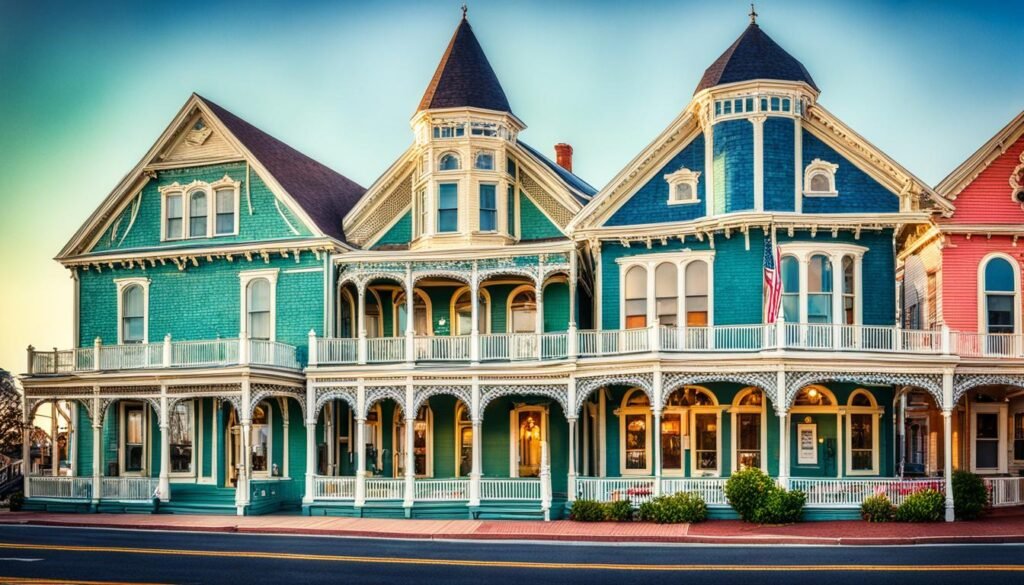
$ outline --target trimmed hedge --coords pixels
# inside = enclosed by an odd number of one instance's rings
[[[602,503],[594,500],[579,499],[574,501],[570,509],[570,520],[582,522],[594,522],[611,521],[620,522],[632,520],[633,512],[631,503],[628,499]]]
[[[889,499],[887,495],[882,493],[867,497],[862,503],[860,511],[862,519],[869,522],[887,522],[892,521],[895,515],[896,508]]]
[[[984,514],[989,505],[989,492],[983,480],[979,475],[965,471],[955,471],[952,476],[952,484],[955,515],[956,519],[970,520],[979,518]]]
[[[724,489],[728,502],[744,521],[762,524],[781,524],[799,522],[807,496],[802,491],[788,491],[778,486],[772,478],[758,468],[747,468],[731,475],[725,484]]]
[[[659,496],[640,505],[638,514],[641,521],[663,524],[684,523],[699,523],[707,519],[708,512],[706,504],[701,496],[695,493],[678,493],[667,496]]]
[[[925,489],[909,495],[900,506],[896,509],[895,518],[897,522],[937,522],[943,519],[945,506],[945,497],[941,492],[931,489]]]

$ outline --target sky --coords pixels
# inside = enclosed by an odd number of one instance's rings
[[[278,1],[75,2],[0,0],[0,368],[21,373],[26,367],[25,346],[71,348],[73,295],[69,273],[52,259],[84,221],[149,148],[194,90],[366,187],[412,143],[409,120],[459,20],[461,1]],[[1024,18],[1024,2],[959,1],[839,2],[815,0],[758,2],[759,26],[807,67],[822,92],[818,102],[931,186],[937,183],[1024,108],[1020,23]],[[742,32],[749,22],[747,1],[649,1],[641,2],[472,0],[468,17],[517,115],[529,126],[521,138],[553,156],[552,144],[565,141],[574,145],[576,172],[600,189],[685,108],[703,72]]]

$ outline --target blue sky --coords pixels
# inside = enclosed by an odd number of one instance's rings
[[[193,90],[366,186],[411,143],[408,121],[460,17],[460,1],[204,2],[61,2],[0,0],[0,210],[0,368],[23,371],[25,345],[68,347],[71,342],[71,287],[67,272],[51,260],[87,216],[146,151]],[[818,2],[759,2],[759,25],[805,65],[822,91],[820,103],[928,183],[933,185],[1024,108],[1024,76],[1020,75],[1022,2]],[[574,144],[576,172],[600,188],[685,107],[703,71],[745,28],[749,4],[737,1],[562,2],[477,0],[469,4],[469,18],[516,112],[529,125],[522,139],[547,152],[559,141]]]

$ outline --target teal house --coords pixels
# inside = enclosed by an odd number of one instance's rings
[[[51,510],[253,514],[274,512],[408,518],[561,518],[575,499],[643,501],[660,494],[698,491],[718,517],[731,515],[722,487],[732,472],[753,466],[808,495],[807,518],[855,515],[863,497],[883,490],[895,501],[923,485],[948,490],[951,459],[922,475],[904,473],[906,412],[921,399],[948,413],[958,364],[947,329],[919,330],[900,327],[899,250],[951,204],[824,108],[811,73],[753,22],[707,70],[676,118],[599,191],[572,172],[572,146],[555,144],[553,160],[524,141],[527,125],[516,113],[468,20],[463,15],[410,121],[411,141],[367,188],[296,151],[201,95],[192,95],[147,154],[89,218],[57,257],[75,279],[75,348],[29,352],[24,384],[27,437],[41,408],[52,411],[54,446],[25,452],[27,508]]]

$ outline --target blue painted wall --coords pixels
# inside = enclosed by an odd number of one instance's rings
[[[753,209],[753,125],[746,119],[722,121],[714,126],[713,163],[715,200],[714,205],[716,214],[735,212]]]
[[[899,212],[899,197],[873,179],[866,173],[805,129],[802,134],[802,151],[804,168],[816,159],[839,165],[836,174],[836,186],[839,197],[804,197],[802,209],[804,213],[850,213]]]
[[[706,215],[705,194],[706,177],[704,173],[704,136],[699,134],[683,148],[646,183],[635,192],[609,219],[604,225],[613,226],[692,220]],[[664,176],[684,168],[702,173],[698,180],[698,193],[699,203],[680,205],[668,205],[669,187]]]
[[[763,138],[764,209],[771,211],[795,211],[795,157],[794,153],[795,143],[794,121],[789,118],[769,116],[764,123]]]

